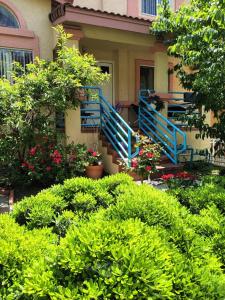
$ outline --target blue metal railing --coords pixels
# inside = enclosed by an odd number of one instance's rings
[[[174,102],[168,104],[168,119],[178,126],[184,127],[189,125],[188,124],[187,120],[193,117],[194,116],[199,115],[199,112],[195,110],[190,112],[190,108],[192,108],[192,95],[194,94],[187,92],[183,92],[171,91],[168,93],[172,96],[169,98],[171,102]]]
[[[103,95],[101,88],[95,87],[90,87],[82,87],[85,93],[84,101],[82,101],[81,112],[81,126],[85,128],[86,127],[98,127],[104,134],[107,139],[111,144],[118,154],[121,159],[128,165],[130,165],[132,158],[138,155],[139,149],[135,145],[137,142],[137,138],[134,131],[132,129],[120,115],[116,110],[107,100]]]
[[[147,95],[149,91],[140,91],[139,96],[139,129],[141,129],[144,134],[151,138],[153,142],[161,144],[163,153],[175,164],[179,163],[178,162],[178,158],[181,153],[185,152],[187,147],[186,134],[181,130],[172,122],[155,109],[153,104],[148,102],[149,97],[145,95]],[[178,139],[180,140],[178,143]]]

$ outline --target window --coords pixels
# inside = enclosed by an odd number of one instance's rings
[[[9,11],[6,7],[0,4],[0,26],[3,27],[20,28],[19,23],[17,19],[13,13]]]
[[[145,14],[156,16],[157,14],[157,7],[160,3],[161,5],[162,0],[142,0],[142,13]]]
[[[33,60],[33,56],[32,51],[28,50],[10,49],[4,48],[0,48],[0,77],[4,77],[3,76],[9,79],[10,79],[11,75],[11,72],[13,68],[13,62],[18,62],[25,68],[27,64],[31,63]]]
[[[140,89],[143,90],[154,90],[154,67],[145,66],[141,66],[140,69]]]

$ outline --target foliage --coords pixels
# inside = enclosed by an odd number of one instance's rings
[[[189,5],[183,5],[177,12],[172,12],[169,1],[163,0],[159,15],[151,30],[157,36],[164,40],[168,47],[168,54],[178,59],[178,64],[174,67],[180,81],[184,88],[193,92],[193,110],[200,109],[204,106],[205,112],[201,115],[196,115],[188,119],[190,125],[193,125],[200,130],[200,137],[205,137],[218,138],[224,147],[225,135],[224,129],[225,123],[225,114],[224,110],[225,104],[225,89],[224,87],[225,65],[224,52],[225,54],[224,34],[225,30],[224,25],[224,19],[225,9],[223,1],[206,0],[191,0]],[[214,125],[207,124],[206,117],[206,112],[212,111],[218,120]]]
[[[93,166],[98,165],[102,163],[102,155],[98,152],[91,148],[87,150],[87,165],[89,166]]]
[[[67,206],[66,201],[59,196],[54,195],[54,194],[47,190],[44,190],[37,195],[25,198],[22,201],[15,204],[12,215],[15,220],[21,225],[26,225],[29,229],[47,227],[51,226],[55,217],[64,210]]]
[[[143,179],[156,172],[157,172],[157,170],[156,166],[159,161],[161,148],[158,144],[155,144],[147,137],[138,133],[134,135],[136,135],[138,139],[138,141],[135,146],[135,147],[139,148],[139,153],[137,157],[133,158],[131,162],[131,166],[128,169],[130,171],[137,174],[138,175]],[[126,170],[127,168],[125,164],[124,167]]]
[[[198,213],[203,209],[211,206],[214,205],[223,213],[225,213],[225,188],[213,183],[211,184],[204,184],[204,185],[197,188],[191,188],[186,190],[180,189],[176,193],[176,195],[179,199],[182,204],[186,206],[190,209],[192,213]]]
[[[54,139],[56,134],[55,131],[55,112],[59,111],[62,113],[69,109],[76,109],[80,103],[79,97],[76,96],[79,88],[84,85],[95,85],[100,83],[107,79],[107,75],[102,73],[93,56],[88,54],[81,55],[78,50],[66,46],[69,37],[63,30],[61,26],[56,28],[59,38],[57,48],[57,57],[55,61],[46,61],[36,58],[32,64],[27,64],[25,73],[18,65],[12,75],[13,84],[5,78],[0,79],[0,163],[1,167],[5,167],[9,177],[13,175],[13,172],[16,168],[20,174],[20,165],[26,161],[29,149],[35,145],[39,139],[47,138]]]
[[[174,174],[172,173],[162,175],[161,178],[164,182],[166,182],[168,186],[170,189],[174,188],[183,187],[181,188],[197,186],[197,181],[196,183],[197,177],[192,174],[185,171],[182,172],[179,172]]]
[[[85,158],[87,153],[87,149],[86,145],[82,144],[78,144],[74,145],[75,144],[70,144],[66,146],[67,151],[68,163],[69,178],[77,176],[82,175],[85,173],[86,165],[87,163]]]
[[[215,179],[215,183],[206,183],[212,179],[206,177],[204,186],[193,194],[194,189],[185,189],[189,201],[194,209],[184,206],[173,196],[144,184],[138,187],[127,174],[119,174],[96,181],[84,178],[67,179],[63,185],[56,185],[33,198],[26,198],[17,204],[12,216],[0,216],[0,296],[4,299],[122,299],[212,299],[225,299],[225,276],[224,272],[225,260],[224,231],[225,217],[222,196],[212,191],[220,186],[225,191],[222,179]],[[36,205],[44,215],[47,201],[54,212],[53,218],[43,226],[51,226],[58,237],[47,229],[40,229],[40,224],[28,217]],[[15,224],[14,217],[18,223],[19,216],[25,221],[23,226]],[[44,203],[43,210],[40,203]]]
[[[1,215],[0,218],[0,291],[0,299],[14,299],[19,297],[24,281],[24,274],[33,264],[42,263],[48,264],[50,260],[54,260],[56,249],[57,238],[47,229],[35,230],[29,231],[25,228],[15,224],[14,220],[9,215]],[[45,281],[46,290],[48,286],[48,281]]]

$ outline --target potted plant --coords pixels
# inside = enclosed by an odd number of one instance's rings
[[[86,173],[87,177],[95,179],[98,179],[102,177],[104,169],[103,168],[102,159],[102,155],[98,152],[92,149],[88,149],[87,152],[87,160]]]
[[[160,156],[161,148],[158,144],[154,144],[149,138],[143,135],[137,134],[136,135],[138,138],[138,143],[134,146],[139,148],[139,153],[136,157],[132,159],[131,164],[128,168],[126,165],[125,169],[129,171],[131,175],[134,179],[138,179],[143,183],[144,179],[150,179],[150,175],[156,172],[157,172],[157,170],[156,166],[159,161]]]

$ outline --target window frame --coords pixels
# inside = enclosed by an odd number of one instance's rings
[[[20,29],[21,27],[20,22],[18,18],[14,12],[7,6],[4,3],[0,2],[0,10],[1,8],[1,7],[11,14],[11,15],[14,19],[14,20],[17,24],[17,26],[6,26],[0,25],[0,28],[5,28]]]
[[[0,46],[0,67],[2,75],[0,73],[0,78],[5,78],[11,80],[10,76],[8,72],[10,72],[13,70],[5,70],[7,71],[3,74],[4,69],[4,65],[5,61],[3,59],[2,62],[2,66],[1,63],[1,57],[2,53],[7,52],[11,55],[10,60],[9,58],[11,65],[14,61],[15,62],[18,60],[13,60],[13,52],[23,52],[23,58],[24,60],[22,64],[21,61],[17,61],[20,63],[25,70],[27,64],[32,63],[34,59],[34,53],[32,49],[24,49],[18,48],[4,47]],[[25,58],[26,60],[25,56],[26,54],[30,55],[31,60],[27,63],[26,64]],[[3,51],[1,51],[2,49]]]

